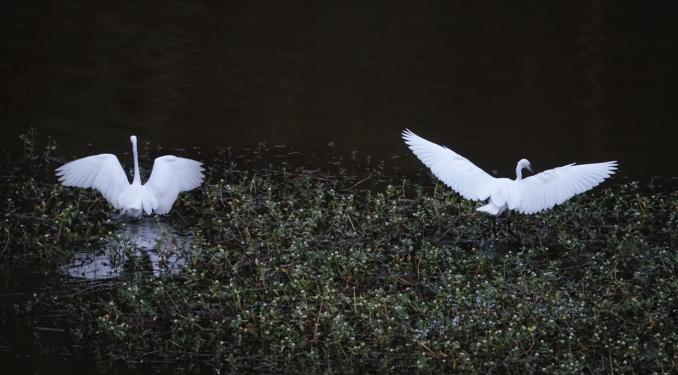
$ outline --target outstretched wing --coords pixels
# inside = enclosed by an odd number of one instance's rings
[[[496,179],[475,165],[467,159],[449,149],[426,140],[407,129],[402,134],[403,139],[416,156],[428,167],[429,167],[434,175],[465,198],[473,200],[483,200],[488,198],[491,193],[491,189]]]
[[[617,160],[599,163],[584,164],[578,165],[572,164],[544,171],[516,182],[520,198],[516,207],[508,207],[523,213],[529,214],[548,209],[567,200],[575,195],[586,191],[596,186],[613,174],[617,168]]]
[[[100,154],[71,161],[56,169],[56,174],[63,185],[85,188],[92,188],[98,190],[111,205],[117,209],[121,208],[119,204],[118,199],[125,187],[129,185],[128,179],[117,157],[112,154]]]
[[[150,177],[144,186],[145,192],[151,203],[144,202],[144,208],[148,214],[150,208],[158,214],[165,214],[169,212],[179,193],[185,191],[191,190],[201,185],[204,178],[202,164],[194,160],[168,155],[155,158],[153,169]]]

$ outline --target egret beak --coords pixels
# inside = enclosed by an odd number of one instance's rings
[[[531,165],[527,165],[527,168],[530,172],[534,173],[533,169],[532,169]]]

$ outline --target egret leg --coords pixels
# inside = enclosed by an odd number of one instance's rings
[[[507,213],[507,222],[508,232],[512,237],[520,242],[520,237],[516,234],[513,231],[511,227],[511,217],[510,213]]]

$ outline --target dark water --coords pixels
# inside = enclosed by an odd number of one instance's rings
[[[398,154],[405,171],[421,167],[398,136],[406,127],[434,141],[448,145],[486,169],[511,176],[516,161],[525,156],[539,170],[567,163],[619,159],[622,173],[631,176],[678,176],[676,107],[678,84],[678,49],[675,42],[677,1],[532,1],[528,0],[458,1],[222,1],[160,0],[145,1],[5,0],[0,3],[0,150],[19,151],[18,135],[33,126],[43,135],[53,136],[68,156],[129,151],[129,135],[134,133],[144,141],[175,147],[199,146],[207,150],[251,147],[261,141],[287,145],[319,155],[354,151],[384,159]],[[26,372],[48,373],[64,369],[80,373],[94,373],[90,365],[64,364],[1,356]],[[107,267],[68,269],[78,275],[109,271]]]
[[[56,139],[68,155],[128,150],[128,136],[134,132],[144,141],[173,146],[248,147],[261,141],[292,146],[315,153],[356,151],[382,158],[401,154],[405,169],[420,167],[399,139],[399,132],[407,127],[432,140],[446,144],[487,169],[511,174],[518,158],[527,157],[538,170],[574,161],[582,162],[618,159],[625,174],[678,176],[674,146],[678,133],[675,118],[678,82],[675,16],[678,5],[675,1],[418,1],[198,1],[178,0],[85,2],[72,0],[48,1],[2,1],[0,29],[0,96],[3,149],[18,150],[17,134],[32,126]]]

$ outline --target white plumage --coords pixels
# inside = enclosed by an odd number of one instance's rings
[[[86,157],[69,162],[56,169],[56,173],[62,185],[86,188],[92,188],[98,190],[113,207],[120,210],[123,215],[136,218],[142,216],[144,212],[148,215],[152,213],[161,214],[167,214],[171,209],[180,192],[191,190],[201,185],[204,178],[202,163],[194,160],[168,155],[156,158],[151,174],[147,182],[142,185],[139,169],[136,135],[131,137],[134,161],[134,178],[131,184],[117,157],[112,154],[102,154]]]
[[[480,201],[490,198],[488,204],[476,209],[492,215],[499,215],[508,209],[530,214],[545,210],[563,202],[575,195],[591,189],[613,174],[617,167],[617,161],[577,165],[571,164],[541,172],[523,179],[522,168],[531,169],[530,161],[521,158],[516,167],[516,179],[495,178],[476,166],[472,162],[451,150],[426,140],[406,129],[402,134],[403,139],[418,158],[431,170],[434,175],[465,198]]]

